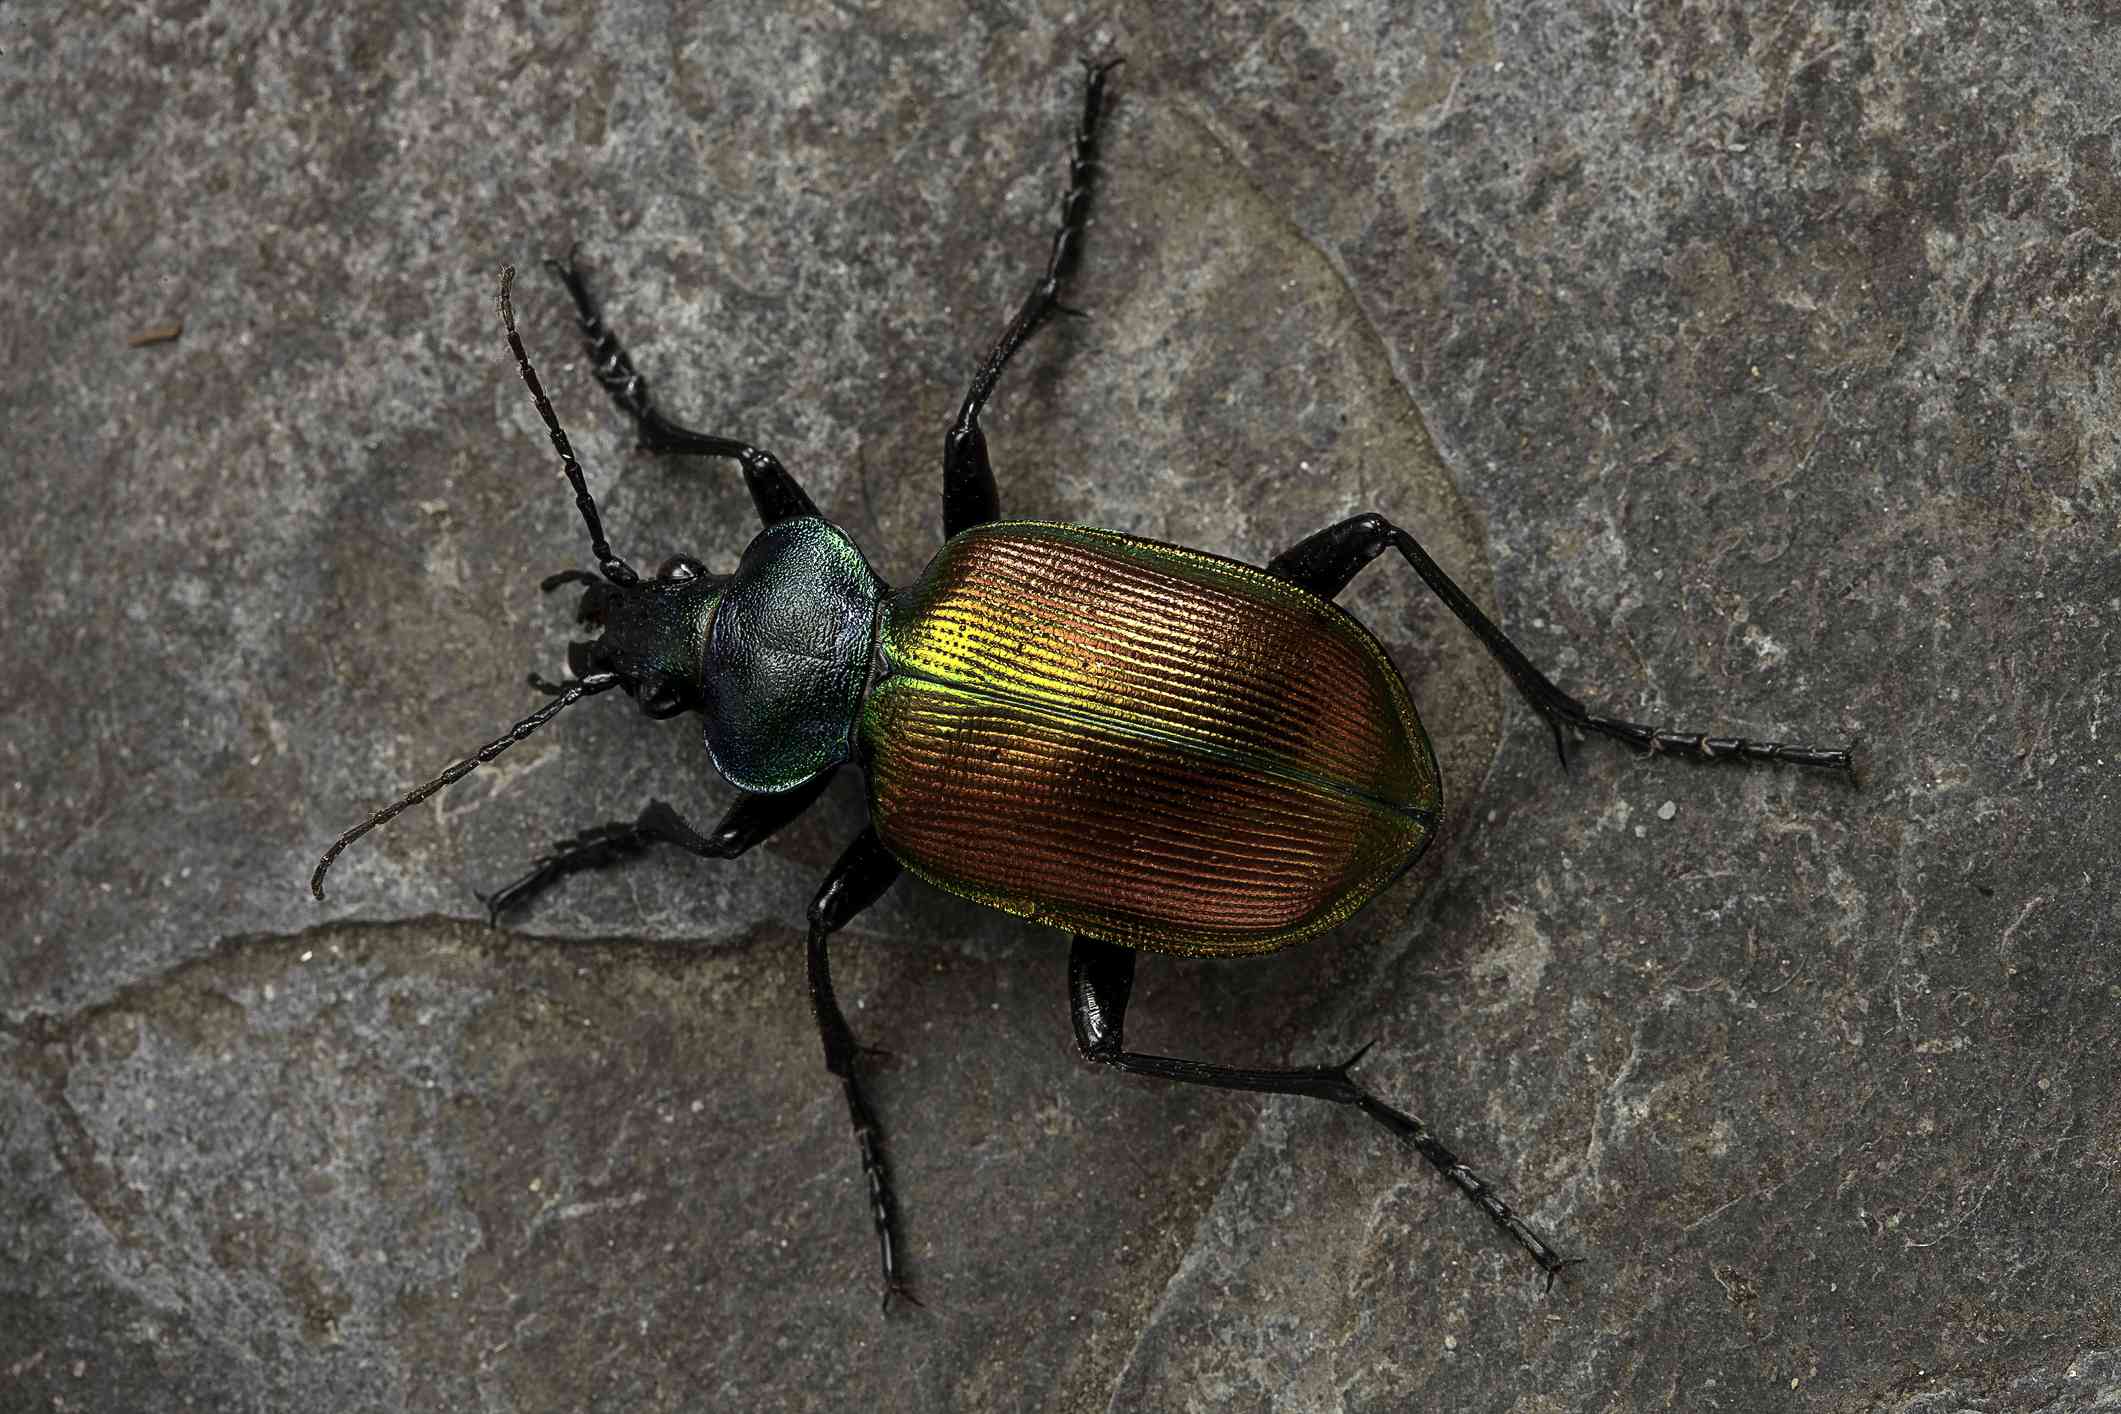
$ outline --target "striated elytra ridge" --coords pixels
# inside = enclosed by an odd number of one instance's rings
[[[1082,527],[1003,521],[952,538],[915,584],[885,600],[877,639],[883,675],[863,708],[858,731],[870,774],[870,811],[885,847],[917,873],[949,891],[1061,928],[1147,950],[1208,954],[1260,953],[1312,935],[1347,917],[1418,857],[1437,820],[1441,793],[1433,754],[1398,672],[1369,633],[1337,607],[1262,570],[1193,550]]]

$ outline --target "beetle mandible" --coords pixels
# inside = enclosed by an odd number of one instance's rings
[[[619,863],[662,843],[714,860],[739,856],[805,811],[841,765],[866,773],[870,821],[835,864],[808,910],[808,978],[827,1068],[845,1089],[879,1242],[886,1301],[903,1294],[892,1196],[857,1045],[832,989],[827,941],[907,871],[954,893],[1072,933],[1068,987],[1075,1037],[1084,1057],[1137,1076],[1351,1104],[1409,1143],[1553,1278],[1566,1259],[1420,1121],[1372,1096],[1350,1076],[1361,1052],[1335,1066],[1247,1069],[1125,1050],[1122,1031],[1138,951],[1239,957],[1305,940],[1346,919],[1421,856],[1443,814],[1438,767],[1404,682],[1375,638],[1332,600],[1373,558],[1395,551],[1485,646],[1564,748],[1564,730],[1604,734],[1652,752],[1853,770],[1852,752],[1657,729],[1593,713],[1534,666],[1404,530],[1372,512],[1317,531],[1257,568],[1203,552],[1081,526],[1003,520],[979,416],[1013,355],[1055,313],[1080,253],[1097,167],[1098,130],[1113,60],[1089,63],[1060,221],[1043,274],[977,369],[944,443],[942,501],[946,542],[914,583],[892,591],[771,452],[669,421],[600,315],[574,259],[547,262],[571,296],[598,380],[635,424],[642,449],[734,459],[765,526],[728,576],[680,554],[645,579],[611,550],[582,470],[516,331],[506,270],[497,301],[509,346],[570,482],[599,571],[563,570],[542,586],[584,585],[578,616],[601,636],[569,645],[567,682],[530,681],[553,700],[332,843],[312,873],[312,893],[350,842],[489,761],[583,699],[620,688],[652,719],[699,712],[712,765],[741,795],[712,831],[700,834],[663,802],[560,843],[485,903],[495,919],[572,872]]]

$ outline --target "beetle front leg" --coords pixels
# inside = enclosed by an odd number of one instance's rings
[[[1191,1084],[1263,1093],[1301,1095],[1354,1106],[1409,1143],[1547,1272],[1549,1288],[1560,1270],[1583,1259],[1562,1257],[1490,1186],[1435,1137],[1420,1120],[1383,1103],[1356,1084],[1347,1074],[1367,1050],[1367,1046],[1338,1066],[1302,1069],[1241,1069],[1125,1051],[1123,1044],[1124,1020],[1137,957],[1130,948],[1077,935],[1071,947],[1069,977],[1072,1019],[1078,1045],[1086,1058],[1127,1072]]]
[[[1706,760],[1727,757],[1831,768],[1854,774],[1853,748],[1822,748],[1734,737],[1675,732],[1595,714],[1548,679],[1472,602],[1411,536],[1374,511],[1353,517],[1310,536],[1268,562],[1268,571],[1328,600],[1337,596],[1355,574],[1387,549],[1396,549],[1425,583],[1482,642],[1529,702],[1548,722],[1565,768],[1563,726],[1620,739],[1653,754],[1665,752]]]
[[[525,875],[482,898],[492,923],[568,875],[585,870],[612,866],[638,858],[656,844],[671,844],[704,859],[730,859],[745,853],[803,813],[825,789],[833,773],[828,771],[788,792],[746,795],[737,801],[713,830],[704,836],[690,827],[668,804],[652,799],[633,823],[614,822],[592,827],[555,846],[537,860]]]
[[[860,1050],[836,1000],[830,974],[827,946],[829,936],[877,900],[899,876],[901,865],[882,846],[873,827],[865,829],[841,856],[809,908],[808,975],[812,1001],[828,1071],[841,1080],[857,1142],[880,1251],[886,1310],[894,1295],[918,1303],[899,1274],[896,1255],[894,1204],[882,1151],[880,1129],[863,1092],[858,1071]]]
[[[1122,60],[1084,61],[1086,77],[1083,113],[1069,155],[1070,186],[1062,199],[1062,223],[1054,238],[1046,271],[981,364],[957,417],[946,434],[943,471],[943,506],[946,538],[999,517],[999,500],[979,416],[1012,355],[1055,312],[1065,310],[1059,296],[1078,259],[1097,167],[1096,136],[1102,115],[1106,76]]]
[[[571,251],[564,260],[548,259],[545,263],[566,288],[575,305],[577,319],[591,359],[593,374],[620,409],[635,420],[638,448],[653,452],[727,457],[739,462],[758,513],[767,526],[792,517],[815,517],[819,513],[805,492],[774,455],[742,441],[693,431],[665,418],[652,402],[647,381],[636,371],[623,347],[604,323]]]

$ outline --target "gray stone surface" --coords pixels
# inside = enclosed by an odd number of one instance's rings
[[[10,428],[0,968],[0,1408],[1773,1410],[2121,1410],[2116,845],[2121,54],[2111,5],[1453,5],[585,6],[15,7],[0,14],[2,400]],[[663,794],[703,821],[724,803],[691,730],[594,703],[350,852],[322,909],[302,881],[331,835],[528,710],[525,670],[556,671],[570,624],[535,578],[585,560],[579,527],[490,314],[495,270],[581,242],[617,325],[676,412],[774,446],[894,579],[915,574],[935,542],[939,434],[972,363],[1043,255],[1083,49],[1123,49],[1105,190],[1073,321],[1028,351],[988,423],[1010,513],[1102,523],[1258,559],[1330,519],[1375,506],[1414,528],[1539,661],[1588,700],[1663,723],[1869,744],[1864,788],[1786,770],[1685,767],[1589,742],[1569,769],[1459,628],[1388,566],[1350,596],[1402,664],[1441,741],[1453,829],[1410,880],[1323,942],[1257,963],[1147,963],[1132,1036],[1144,1047],[1234,1061],[1315,1062],[1375,1040],[1364,1076],[1429,1119],[1586,1262],[1552,1295],[1418,1160],[1352,1114],[1109,1078],[1073,1060],[1059,939],[906,884],[850,931],[838,967],[861,1036],[892,1054],[877,1083],[922,1310],[882,1317],[852,1143],[808,1021],[797,929],[808,894],[861,817],[855,782],[754,858],[720,869],[671,858],[572,883],[510,931],[487,930],[474,897],[551,840]],[[642,460],[588,378],[557,292],[529,271],[518,305],[625,554],[734,560],[752,525],[732,472]]]

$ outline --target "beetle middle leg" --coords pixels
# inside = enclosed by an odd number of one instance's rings
[[[915,1300],[899,1274],[896,1255],[894,1203],[883,1158],[879,1127],[862,1089],[857,1061],[861,1052],[837,1002],[830,975],[827,945],[830,936],[883,895],[898,877],[902,866],[882,845],[874,828],[869,826],[846,848],[809,908],[808,975],[814,1014],[819,1029],[828,1071],[841,1080],[858,1147],[880,1249],[886,1310],[893,1296]]]
[[[1396,549],[1428,586],[1477,637],[1502,666],[1521,693],[1549,724],[1565,768],[1564,726],[1621,740],[1651,753],[1670,753],[1701,759],[1730,757],[1854,771],[1853,751],[1666,730],[1595,714],[1552,682],[1488,619],[1409,534],[1375,512],[1361,514],[1315,533],[1269,561],[1268,571],[1330,601],[1356,574],[1387,549]]]
[[[803,813],[822,793],[834,773],[828,771],[790,791],[741,797],[711,832],[702,836],[665,803],[653,799],[634,822],[610,822],[587,829],[547,850],[523,876],[482,898],[492,923],[567,876],[585,870],[607,867],[637,858],[656,844],[672,844],[704,859],[729,859],[742,855]]]
[[[1009,359],[1053,313],[1065,311],[1059,295],[1077,263],[1097,168],[1096,139],[1103,108],[1106,75],[1123,61],[1118,58],[1084,62],[1086,75],[1083,113],[1069,153],[1070,185],[1062,200],[1062,222],[1055,236],[1045,272],[980,365],[958,415],[946,434],[943,464],[943,506],[946,538],[999,517],[999,500],[979,417]]]
[[[763,523],[770,525],[787,518],[818,516],[817,509],[796,480],[772,453],[759,449],[744,441],[697,432],[670,421],[654,406],[646,379],[638,373],[621,344],[606,326],[571,251],[564,260],[550,259],[545,263],[566,288],[575,305],[577,321],[591,357],[593,374],[620,409],[635,420],[639,449],[660,453],[693,454],[731,458],[738,462]]]
[[[1078,1046],[1086,1058],[1129,1073],[1206,1086],[1263,1093],[1307,1096],[1354,1106],[1409,1143],[1547,1272],[1549,1283],[1565,1267],[1582,1259],[1562,1257],[1491,1187],[1430,1132],[1421,1121],[1381,1102],[1353,1081],[1347,1073],[1365,1053],[1361,1050],[1338,1066],[1298,1069],[1244,1069],[1126,1051],[1123,1046],[1123,1025],[1137,961],[1134,950],[1078,935],[1072,943],[1069,965],[1071,1013]]]

